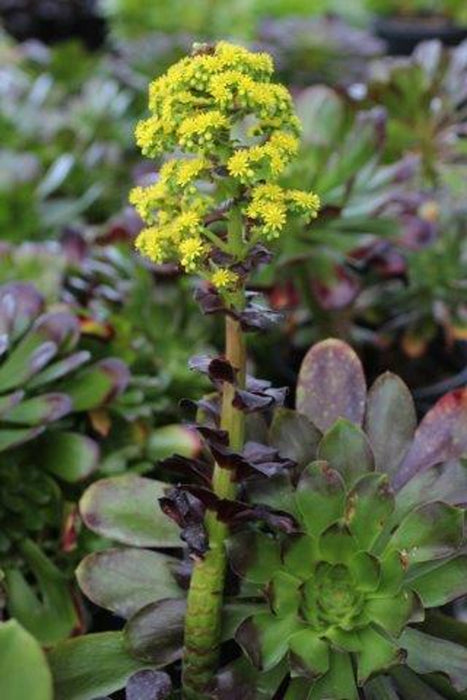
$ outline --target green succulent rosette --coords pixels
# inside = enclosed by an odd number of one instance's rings
[[[415,413],[410,393],[400,379],[389,373],[380,377],[367,395],[360,363],[349,347],[338,341],[324,341],[313,348],[302,368],[297,394],[298,413],[281,408],[271,428],[272,442],[298,461],[296,474],[275,478],[263,488],[249,487],[257,500],[288,511],[296,520],[295,532],[283,534],[251,527],[230,537],[230,563],[243,582],[240,598],[257,601],[255,609],[239,626],[234,637],[258,673],[257,678],[272,678],[270,692],[286,686],[286,698],[350,700],[372,696],[372,678],[405,667],[419,673],[436,672],[446,673],[455,689],[464,689],[467,654],[454,643],[425,634],[422,630],[427,610],[445,604],[467,592],[467,558],[464,552],[464,510],[456,504],[465,502],[467,470],[456,458],[441,465],[443,457],[458,457],[465,449],[465,390],[447,395],[426,417],[414,435]],[[318,459],[307,460],[311,453]]]

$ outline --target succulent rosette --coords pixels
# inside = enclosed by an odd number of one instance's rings
[[[425,611],[449,602],[467,592],[467,558],[464,552],[464,510],[457,506],[466,501],[467,469],[457,458],[466,450],[466,390],[448,394],[428,413],[415,433],[416,417],[410,393],[401,380],[390,373],[380,376],[367,395],[361,366],[355,353],[340,341],[328,340],[312,348],[302,366],[297,392],[299,414],[280,408],[270,431],[274,443],[302,465],[297,472],[272,479],[261,488],[252,487],[256,500],[288,511],[297,522],[293,533],[284,534],[249,528],[231,536],[229,549],[232,567],[244,582],[246,596],[262,596],[256,611],[240,624],[234,636],[260,675],[270,675],[277,687],[289,677],[286,698],[360,698],[358,687],[373,692],[370,679],[404,665],[418,673],[445,672],[457,690],[464,689],[467,656],[462,646],[423,633]],[[395,682],[385,675],[381,687]],[[306,443],[310,449],[302,456]],[[311,454],[318,458],[307,462]]]

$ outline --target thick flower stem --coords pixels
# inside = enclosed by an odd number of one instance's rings
[[[183,674],[183,697],[189,700],[198,700],[207,697],[203,690],[215,672],[218,660],[221,628],[221,618],[226,562],[225,542],[228,532],[227,526],[218,520],[213,512],[208,511],[205,522],[209,538],[209,549],[204,558],[197,561],[194,566],[188,597],[185,627]],[[230,448],[240,451],[244,441],[244,414],[232,406],[235,389],[233,385],[224,382],[222,394],[221,427],[229,433]],[[237,370],[237,385],[241,388],[245,383],[246,352],[245,341],[240,325],[236,320],[226,317],[226,357]],[[215,464],[212,486],[217,496],[230,499],[234,497],[236,489],[233,472]]]

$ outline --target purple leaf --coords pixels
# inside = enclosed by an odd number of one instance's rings
[[[129,680],[126,687],[125,696],[126,700],[164,700],[170,696],[172,687],[170,678],[167,673],[150,670],[142,670],[134,674]]]
[[[463,388],[452,392],[442,397],[426,415],[416,431],[413,442],[393,479],[393,486],[397,491],[419,472],[427,470],[434,465],[450,459],[456,459],[467,453],[467,389]]]
[[[162,667],[180,658],[182,654],[184,620],[186,607],[186,600],[178,599],[166,599],[145,606],[128,621],[124,629],[126,646],[133,657]]]
[[[328,339],[317,344],[310,349],[304,359],[300,370],[297,388],[297,410],[304,414],[324,433],[340,418],[345,418],[359,426],[362,424],[365,409],[366,385],[361,362],[350,346],[337,339]]]

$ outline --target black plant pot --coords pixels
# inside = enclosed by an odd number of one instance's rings
[[[418,43],[428,40],[437,39],[447,46],[453,46],[457,45],[467,38],[467,26],[458,26],[443,18],[433,18],[422,17],[418,18],[378,17],[373,20],[373,28],[376,35],[386,41],[388,53],[392,55],[410,55]]]

